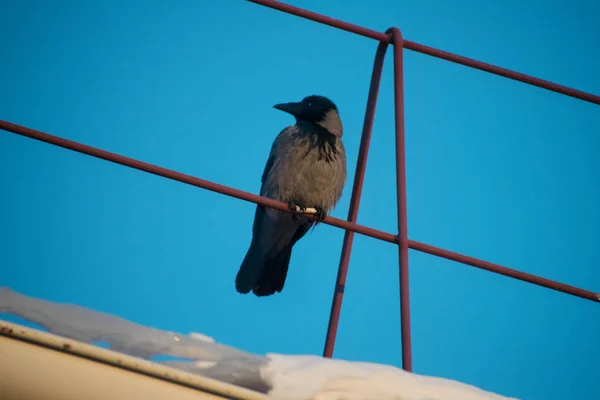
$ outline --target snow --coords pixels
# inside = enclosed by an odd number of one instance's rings
[[[226,345],[216,343],[214,339],[200,333],[193,332],[188,335],[146,327],[109,314],[98,312],[75,305],[56,303],[22,295],[8,288],[0,288],[0,312],[18,316],[43,327],[52,333],[91,344],[102,342],[108,344],[109,349],[148,360],[165,355],[178,358],[184,361],[152,361],[264,393],[274,400],[376,400],[515,400],[459,382],[447,379],[414,374],[392,366],[365,362],[356,362],[325,358],[309,355],[285,355],[269,353],[265,356],[252,354]]]
[[[451,380],[414,374],[392,366],[365,362],[351,362],[342,360],[326,359],[316,356],[291,356],[275,354],[266,354],[269,362],[261,371],[263,379],[273,387],[268,394],[275,399],[288,400],[308,399],[323,400],[388,400],[507,400],[511,398],[484,391],[476,387]]]

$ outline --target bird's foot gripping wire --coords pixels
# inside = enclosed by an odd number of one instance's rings
[[[296,212],[300,213],[304,213],[307,211],[307,207],[304,205],[299,204],[292,201],[291,200],[288,204],[289,209]]]
[[[322,207],[316,206],[318,207],[315,207],[316,212],[314,214],[316,218],[316,222],[322,222],[326,217],[326,213]]]
[[[293,202],[289,202],[288,207],[291,211],[295,211],[293,212],[292,217],[296,222],[298,213],[305,214],[313,214],[316,218],[316,222],[321,222],[326,216],[326,214],[322,207],[318,207],[311,208],[304,205]]]
[[[307,209],[308,208],[304,205],[298,204],[292,201],[288,202],[288,207],[291,211],[295,211],[292,215],[293,220],[296,221],[297,219],[297,213],[305,213]]]

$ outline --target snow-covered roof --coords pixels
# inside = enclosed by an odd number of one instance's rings
[[[163,379],[168,376],[170,381],[232,398],[251,400],[267,399],[296,400],[312,399],[325,400],[381,399],[400,400],[508,400],[512,399],[452,380],[415,374],[389,365],[324,358],[310,355],[254,354],[218,343],[213,339],[199,333],[186,335],[147,327],[112,315],[98,312],[75,305],[55,303],[22,295],[8,288],[0,288],[0,312],[18,316],[43,327],[51,333],[46,333],[0,320],[0,334],[19,340],[26,340],[74,354]],[[148,361],[158,355],[170,355],[183,361]],[[108,349],[92,345],[99,342],[108,343]]]

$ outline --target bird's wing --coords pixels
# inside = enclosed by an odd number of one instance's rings
[[[277,154],[282,152],[280,150],[288,145],[289,145],[289,141],[290,127],[286,127],[277,136],[274,141],[271,147],[270,152],[261,177],[261,191],[260,189],[261,196],[264,192],[264,185],[268,178],[277,159]]]
[[[292,220],[289,214],[280,212],[266,212],[265,206],[257,205],[253,227],[253,233],[256,234],[273,230],[274,235],[277,231],[285,230],[293,234],[286,239],[291,241],[292,245],[304,236],[314,222],[300,216],[296,219]],[[281,160],[278,160],[278,156],[289,154],[288,147],[294,143],[292,139],[294,132],[294,127],[287,127],[282,130],[275,139],[273,143],[261,177],[261,195],[271,196],[265,193],[265,186],[274,167],[279,169]]]
[[[261,178],[261,183],[260,194],[264,196],[264,186],[267,179],[275,162],[276,157],[275,155],[276,153],[277,141],[276,139],[271,148],[270,154],[268,159],[265,165]],[[265,207],[257,203],[253,225],[253,234],[262,231],[261,224],[265,215]]]
[[[272,151],[266,163],[261,179],[261,186],[260,193],[263,193],[264,185],[267,178],[274,164],[275,160],[275,156]]]
[[[286,153],[281,151],[286,147],[290,145],[290,136],[293,131],[293,127],[287,127],[281,131],[273,143],[270,152],[269,157],[266,163],[261,179],[261,193],[262,195],[265,183],[268,178],[271,171],[277,160],[277,154]],[[282,225],[287,225],[287,229],[291,229],[294,233],[291,238],[291,246],[299,240],[306,234],[311,227],[315,226],[315,222],[301,217],[300,216],[293,222],[284,220],[279,223]],[[260,231],[262,219],[265,217],[265,211],[264,207],[257,207],[255,217],[256,231]],[[280,225],[280,229],[284,228]]]
[[[236,282],[239,292],[246,293],[251,289],[258,296],[270,295],[277,291],[281,291],[286,279],[292,248],[295,243],[303,237],[314,223],[301,215],[294,217],[288,213],[270,208],[257,204],[252,228],[253,236],[249,251],[240,268]],[[274,141],[261,178],[261,195],[278,199],[278,186],[272,187],[267,186],[273,178],[270,174],[281,173],[277,168],[286,168],[281,162],[286,160],[277,158],[289,155],[290,137],[291,131],[284,129]]]

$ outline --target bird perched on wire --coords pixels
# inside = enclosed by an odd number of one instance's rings
[[[290,114],[295,117],[296,123],[283,129],[275,139],[261,179],[262,183],[260,195],[287,203],[291,209],[302,212],[309,208],[316,209],[316,222],[306,218],[303,214],[285,212],[260,205],[256,208],[250,246],[236,276],[235,284],[237,292],[245,294],[251,291],[257,296],[269,296],[283,289],[294,244],[305,235],[309,228],[325,218],[340,199],[346,179],[346,153],[342,142],[343,128],[337,106],[329,99],[323,96],[311,95],[298,102],[277,104],[273,107]]]

